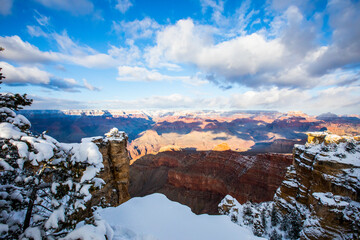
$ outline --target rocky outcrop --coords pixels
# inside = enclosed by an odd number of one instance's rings
[[[295,211],[299,213],[303,222],[302,230],[300,233],[300,239],[359,239],[360,234],[360,136],[351,137],[341,136],[324,133],[309,133],[308,143],[304,145],[296,145],[293,152],[293,165],[289,168],[284,180],[274,197],[274,202],[277,208],[284,214],[290,213]]]
[[[227,194],[231,194],[241,203],[248,201],[259,202],[271,200],[276,190],[282,181],[287,168],[291,163],[291,156],[282,154],[260,154],[252,156],[245,156],[240,153],[232,151],[182,151],[161,152],[155,155],[147,155],[137,160],[134,164],[130,166],[130,194],[132,197],[143,196],[156,192],[165,194],[170,199],[189,206],[196,213],[201,213],[218,214],[217,205]]]
[[[112,129],[106,138],[94,138],[91,140],[99,146],[99,150],[103,157],[103,161],[104,169],[100,173],[98,177],[105,181],[105,185],[100,189],[92,193],[91,206],[95,206],[99,205],[104,206],[117,206],[131,198],[128,191],[129,183],[129,159],[126,146],[128,137],[124,132],[120,132],[116,129]]]

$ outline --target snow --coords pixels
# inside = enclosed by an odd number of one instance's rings
[[[57,194],[57,187],[61,185],[60,184],[55,182],[53,182],[51,188],[51,192],[55,194]]]
[[[21,132],[19,128],[18,128],[12,124],[7,122],[3,122],[1,123],[0,124],[0,138],[4,138],[11,139],[9,138],[16,139],[16,140],[21,138],[21,137],[26,135],[25,133]]]
[[[324,193],[320,192],[316,192],[312,194],[314,198],[318,200],[323,204],[328,206],[339,207],[344,207],[350,204],[349,203],[348,201],[342,201],[342,197],[338,195],[335,195],[335,196],[331,193],[330,192]]]
[[[20,157],[24,158],[28,157],[28,147],[26,143],[25,142],[10,140],[10,143],[18,148],[18,152]]]
[[[18,190],[14,190],[10,196],[10,198],[14,200],[18,200],[20,202],[24,201],[23,200],[23,198],[21,192]]]
[[[96,136],[94,137],[83,138],[82,137],[81,142],[91,142],[102,139],[104,138],[101,136]]]
[[[298,184],[293,181],[284,180],[282,183],[283,184],[293,188],[298,188],[299,187]]]
[[[19,126],[28,125],[30,128],[31,124],[30,122],[27,118],[20,114],[16,115],[12,120],[11,118],[11,122],[15,125]],[[8,118],[7,120],[9,120]]]
[[[93,166],[88,166],[90,167],[87,167],[83,174],[83,176],[81,178],[80,182],[83,183],[85,181],[90,180],[96,176],[97,172],[99,172],[99,169]]]
[[[315,136],[324,136],[325,141],[320,144],[314,143],[308,143],[304,146],[305,145],[295,145],[295,148],[304,151],[309,154],[316,155],[316,161],[323,161],[338,162],[343,164],[352,165],[356,167],[360,167],[360,147],[359,142],[354,139],[354,137],[346,136],[340,136],[333,134],[329,134],[321,132],[312,132],[308,135]],[[326,151],[323,150],[326,149]]]
[[[65,221],[64,207],[62,206],[57,209],[53,211],[48,219],[45,223],[45,228],[47,229],[54,228],[58,228],[58,222],[61,221]]]
[[[21,140],[31,144],[35,149],[36,149],[37,153],[32,153],[32,151],[29,155],[29,159],[34,161],[41,162],[45,160],[49,159],[53,157],[56,146],[52,143],[40,138],[37,138],[29,136],[25,136],[21,138]]]
[[[37,240],[42,240],[41,233],[40,229],[36,227],[32,228],[30,227],[26,229],[25,233],[25,237],[32,238],[30,239]]]
[[[94,221],[96,226],[91,225],[87,225],[81,226],[76,229],[65,237],[60,240],[112,240],[113,238],[114,233],[112,229],[109,225],[108,223],[103,220]]]
[[[92,181],[94,183],[94,187],[98,187],[100,188],[104,185],[106,184],[104,180],[100,178],[93,178]]]
[[[64,184],[64,185],[68,185],[69,189],[71,190],[73,186],[73,181],[69,179],[70,180],[67,180]]]
[[[9,228],[7,224],[0,224],[0,234],[5,232],[9,232],[8,231]]]
[[[0,158],[0,167],[4,168],[2,169],[6,171],[11,171],[15,169],[9,165],[5,160]]]
[[[96,144],[92,142],[88,142],[86,141],[79,144],[72,144],[74,156],[75,156],[75,161],[79,162],[80,161],[85,161],[89,163],[90,164],[95,164],[93,165],[101,164],[102,166],[102,156]]]
[[[108,140],[117,141],[123,141],[127,136],[125,132],[121,131],[120,132],[117,128],[113,127],[115,128],[112,128],[109,132],[104,135],[106,135],[106,139]]]
[[[157,193],[140,198],[133,198],[121,205],[115,208],[109,208],[97,210],[101,217],[108,222],[115,231],[113,240],[145,239],[172,240],[192,240],[190,239],[199,240],[204,239],[209,240],[228,239],[226,240],[239,239],[263,239],[254,236],[249,229],[244,228],[232,222],[229,217],[221,215],[211,216],[206,214],[200,215],[195,215],[188,207],[169,200],[163,195]]]
[[[91,195],[89,191],[89,190],[91,186],[91,184],[85,184],[85,186],[84,184],[80,190],[80,194],[83,194],[85,196],[84,200],[85,202],[91,199]]]

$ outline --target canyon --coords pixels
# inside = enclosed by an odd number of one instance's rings
[[[247,201],[260,202],[272,200],[275,191],[281,183],[286,171],[286,167],[290,165],[292,161],[291,155],[287,154],[274,154],[274,153],[251,155],[243,155],[234,151],[194,151],[184,150],[182,151],[168,151],[159,153],[155,155],[147,155],[141,158],[130,166],[130,180],[129,193],[133,197],[145,196],[154,193],[163,193],[171,200],[184,204],[190,207],[194,213],[201,214],[201,213],[218,214],[218,204],[227,194],[231,194],[237,198],[242,203]]]
[[[105,137],[96,137],[81,139],[84,146],[90,141],[98,146],[103,162],[103,167],[98,176],[106,183],[101,189],[91,190],[93,196],[86,207],[99,206],[106,207],[117,206],[134,197],[141,197],[156,193],[161,193],[171,200],[189,206],[194,213],[199,214],[228,214],[232,221],[242,225],[251,226],[253,233],[257,236],[271,237],[278,236],[277,230],[287,238],[294,239],[355,239],[359,237],[359,201],[360,138],[357,134],[358,117],[349,117],[343,118],[327,114],[317,118],[307,118],[297,113],[278,116],[268,115],[247,116],[231,115],[223,116],[226,120],[212,119],[207,115],[203,118],[199,117],[178,115],[160,116],[161,120],[148,117],[146,121],[153,121],[151,128],[141,132],[128,146],[128,137],[125,133],[114,128]],[[144,140],[149,141],[149,149],[134,156],[131,166],[131,149],[137,149],[131,143],[140,144]],[[323,132],[307,132],[307,144],[293,144],[305,142],[301,136],[309,129],[323,130],[331,128],[340,133],[348,133],[345,137]],[[95,117],[104,118],[103,113],[96,112],[89,116],[80,116],[88,121]],[[126,119],[143,119],[145,115],[133,114]],[[278,217],[277,223],[273,223],[273,212]],[[279,153],[275,152],[287,152],[293,147],[293,154]],[[246,128],[240,137],[240,128]],[[145,134],[149,136],[140,140]],[[31,125],[26,121],[27,128]],[[266,227],[270,222],[272,227]],[[238,146],[236,142],[243,143]],[[35,136],[39,138],[45,135]]]
[[[155,154],[167,148],[185,149],[195,149],[199,151],[218,150],[225,150],[221,147],[227,145],[225,149],[241,152],[248,152],[253,154],[270,152],[281,153],[291,153],[294,144],[302,144],[306,142],[306,131],[323,131],[328,130],[334,133],[356,135],[360,130],[360,116],[356,115],[348,116],[339,116],[329,113],[316,116],[312,116],[299,112],[291,112],[283,113],[271,111],[144,111],[95,110],[21,110],[20,112],[32,122],[32,131],[39,134],[44,131],[63,142],[80,142],[81,138],[102,135],[114,126],[126,132],[129,138],[128,150],[132,163],[141,157],[148,154]]]

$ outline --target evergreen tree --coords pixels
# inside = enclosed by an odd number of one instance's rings
[[[252,206],[250,202],[246,202],[244,205],[243,210],[243,221],[245,225],[249,225],[252,224],[254,216],[253,218],[253,215]]]
[[[273,227],[277,225],[279,222],[279,218],[276,207],[274,206],[273,206],[270,217],[271,217],[271,224]]]
[[[25,117],[13,112],[33,102],[24,95],[7,93],[0,93],[0,220],[1,238],[8,239],[52,239],[62,237],[73,230],[78,223],[88,217],[88,222],[97,223],[92,214],[92,209],[86,204],[91,198],[90,192],[104,183],[104,181],[95,177],[102,167],[102,157],[96,145],[91,142],[84,142],[80,144],[63,144],[44,134],[37,136],[30,133],[30,123]],[[1,74],[0,81],[6,77]]]
[[[254,218],[252,230],[255,236],[261,237],[265,233],[265,229],[263,223],[262,225],[262,221],[261,218]]]
[[[280,225],[280,230],[285,231],[283,232],[287,232],[289,228],[289,224],[290,224],[289,222],[288,215],[284,215]]]
[[[282,235],[280,234],[275,230],[273,230],[270,235],[270,236],[269,240],[281,240],[282,239]]]
[[[261,212],[261,221],[264,228],[265,230],[267,226],[266,221],[266,213],[264,207]]]
[[[300,237],[300,232],[302,229],[302,223],[300,215],[297,211],[292,211],[289,215],[288,220],[289,218],[289,222],[288,237],[291,239],[299,239]]]

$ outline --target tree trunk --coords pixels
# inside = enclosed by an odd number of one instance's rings
[[[30,200],[29,205],[27,210],[25,219],[23,227],[23,231],[24,231],[30,226],[30,222],[32,214],[33,207],[35,202],[37,190],[39,189],[35,185],[32,191],[30,196]]]

